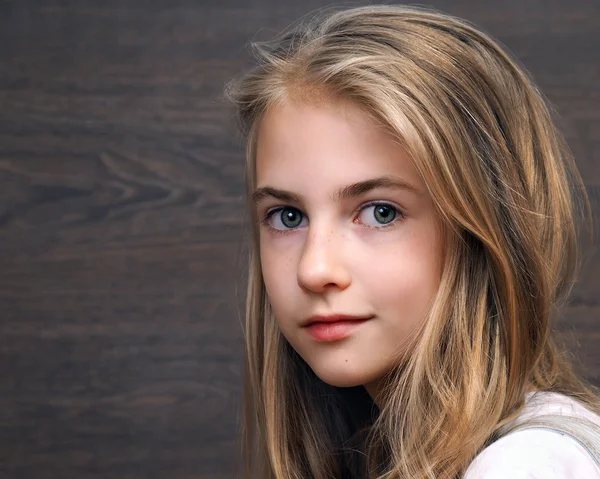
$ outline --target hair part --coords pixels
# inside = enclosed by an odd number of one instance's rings
[[[282,336],[271,313],[260,269],[256,217],[254,223],[246,313],[246,454],[248,477],[307,478],[355,477],[402,478],[451,478],[460,476],[474,457],[523,406],[526,392],[532,389],[565,393],[599,412],[593,389],[578,378],[552,336],[552,318],[569,293],[578,269],[577,214],[589,207],[582,182],[573,159],[553,123],[546,103],[527,74],[493,40],[462,20],[430,10],[391,6],[369,6],[318,15],[297,24],[270,42],[253,43],[257,67],[227,89],[236,108],[241,129],[247,139],[247,183],[249,195],[255,187],[256,141],[261,120],[269,109],[284,101],[327,102],[349,101],[358,106],[396,139],[410,156],[428,188],[444,227],[445,251],[441,285],[422,332],[398,368],[388,374],[378,409],[367,401],[361,388],[337,389],[319,380]]]

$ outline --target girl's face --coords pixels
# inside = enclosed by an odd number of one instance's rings
[[[260,127],[257,146],[257,188],[254,199],[259,220],[261,265],[268,296],[275,318],[283,335],[322,380],[334,386],[364,385],[373,397],[376,393],[378,381],[393,367],[423,323],[439,285],[442,254],[438,223],[432,201],[411,160],[384,130],[370,122],[369,117],[354,105],[340,102],[317,105],[289,100],[272,108],[265,117]]]

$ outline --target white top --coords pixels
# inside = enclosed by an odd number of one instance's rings
[[[592,457],[580,443],[573,438],[556,432],[542,429],[527,429],[510,433],[494,442],[480,453],[470,465],[465,474],[464,479],[600,479],[600,469]],[[575,400],[557,393],[540,392],[529,394],[524,409],[516,421],[522,420],[542,415],[568,415],[590,420],[600,425],[600,417],[587,409]]]

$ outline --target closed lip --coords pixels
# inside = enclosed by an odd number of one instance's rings
[[[315,315],[309,318],[303,325],[303,327],[306,327],[316,323],[331,323],[345,321],[364,321],[372,318],[373,316],[369,315],[363,316],[348,315],[340,314],[334,314],[330,315]]]

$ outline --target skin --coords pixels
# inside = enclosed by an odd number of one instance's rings
[[[315,104],[288,99],[270,109],[261,122],[257,142],[256,173],[257,177],[256,210],[260,223],[259,229],[261,265],[269,301],[281,333],[322,380],[337,387],[364,385],[375,399],[380,380],[395,364],[421,329],[440,282],[442,257],[438,220],[431,197],[411,160],[395,140],[352,103],[338,101]],[[333,342],[320,342],[311,337],[304,325],[311,316],[332,314],[367,316],[371,319],[353,328],[349,336]],[[379,186],[354,196],[336,197],[335,192],[350,185],[381,177],[404,183],[406,187]],[[270,189],[285,190],[286,196]]]

